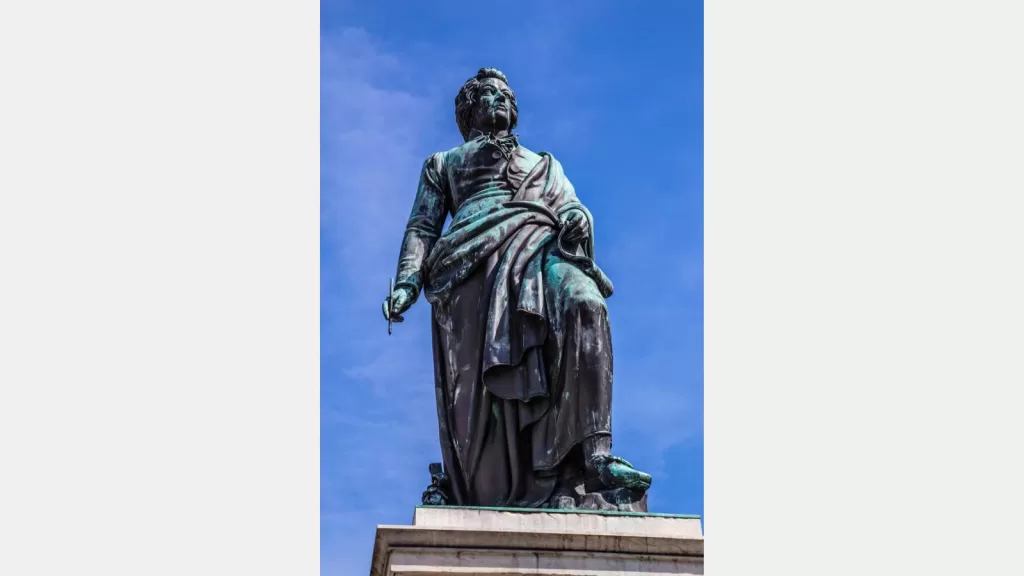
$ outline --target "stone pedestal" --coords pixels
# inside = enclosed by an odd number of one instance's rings
[[[537,576],[702,575],[703,571],[704,542],[699,517],[600,511],[575,511],[427,506],[416,508],[412,526],[378,526],[372,560],[371,576],[489,575],[494,576],[532,575]]]

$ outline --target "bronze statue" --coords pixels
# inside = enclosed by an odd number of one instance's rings
[[[444,469],[434,464],[424,503],[477,506],[614,509],[646,511],[646,493],[652,478],[611,452],[612,350],[606,300],[613,286],[594,261],[593,221],[554,156],[525,149],[511,131],[517,126],[517,102],[504,74],[495,69],[482,69],[464,84],[455,101],[456,122],[466,143],[447,151],[435,153],[426,160],[404,237],[394,287],[382,306],[386,320],[397,322],[422,293],[431,304],[437,407]],[[441,233],[449,213],[452,223]]]

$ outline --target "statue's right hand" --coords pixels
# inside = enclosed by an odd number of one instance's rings
[[[389,308],[389,299],[385,299],[382,305],[382,311],[385,319],[395,322],[401,322],[405,319],[401,316],[413,303],[412,293],[410,289],[406,287],[399,287],[394,290],[391,295]]]

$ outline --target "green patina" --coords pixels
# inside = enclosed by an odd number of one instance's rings
[[[431,505],[427,506],[417,506],[417,508],[432,509],[473,510],[519,513],[556,513],[589,514],[612,516],[656,517],[682,519],[701,519],[701,515],[674,514],[605,510],[569,509],[545,508],[518,508],[496,507],[470,506]]]

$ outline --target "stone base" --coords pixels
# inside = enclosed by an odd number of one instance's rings
[[[703,575],[704,542],[699,517],[600,511],[482,508],[429,506],[416,508],[412,526],[378,526],[370,576],[512,575],[552,576]]]

